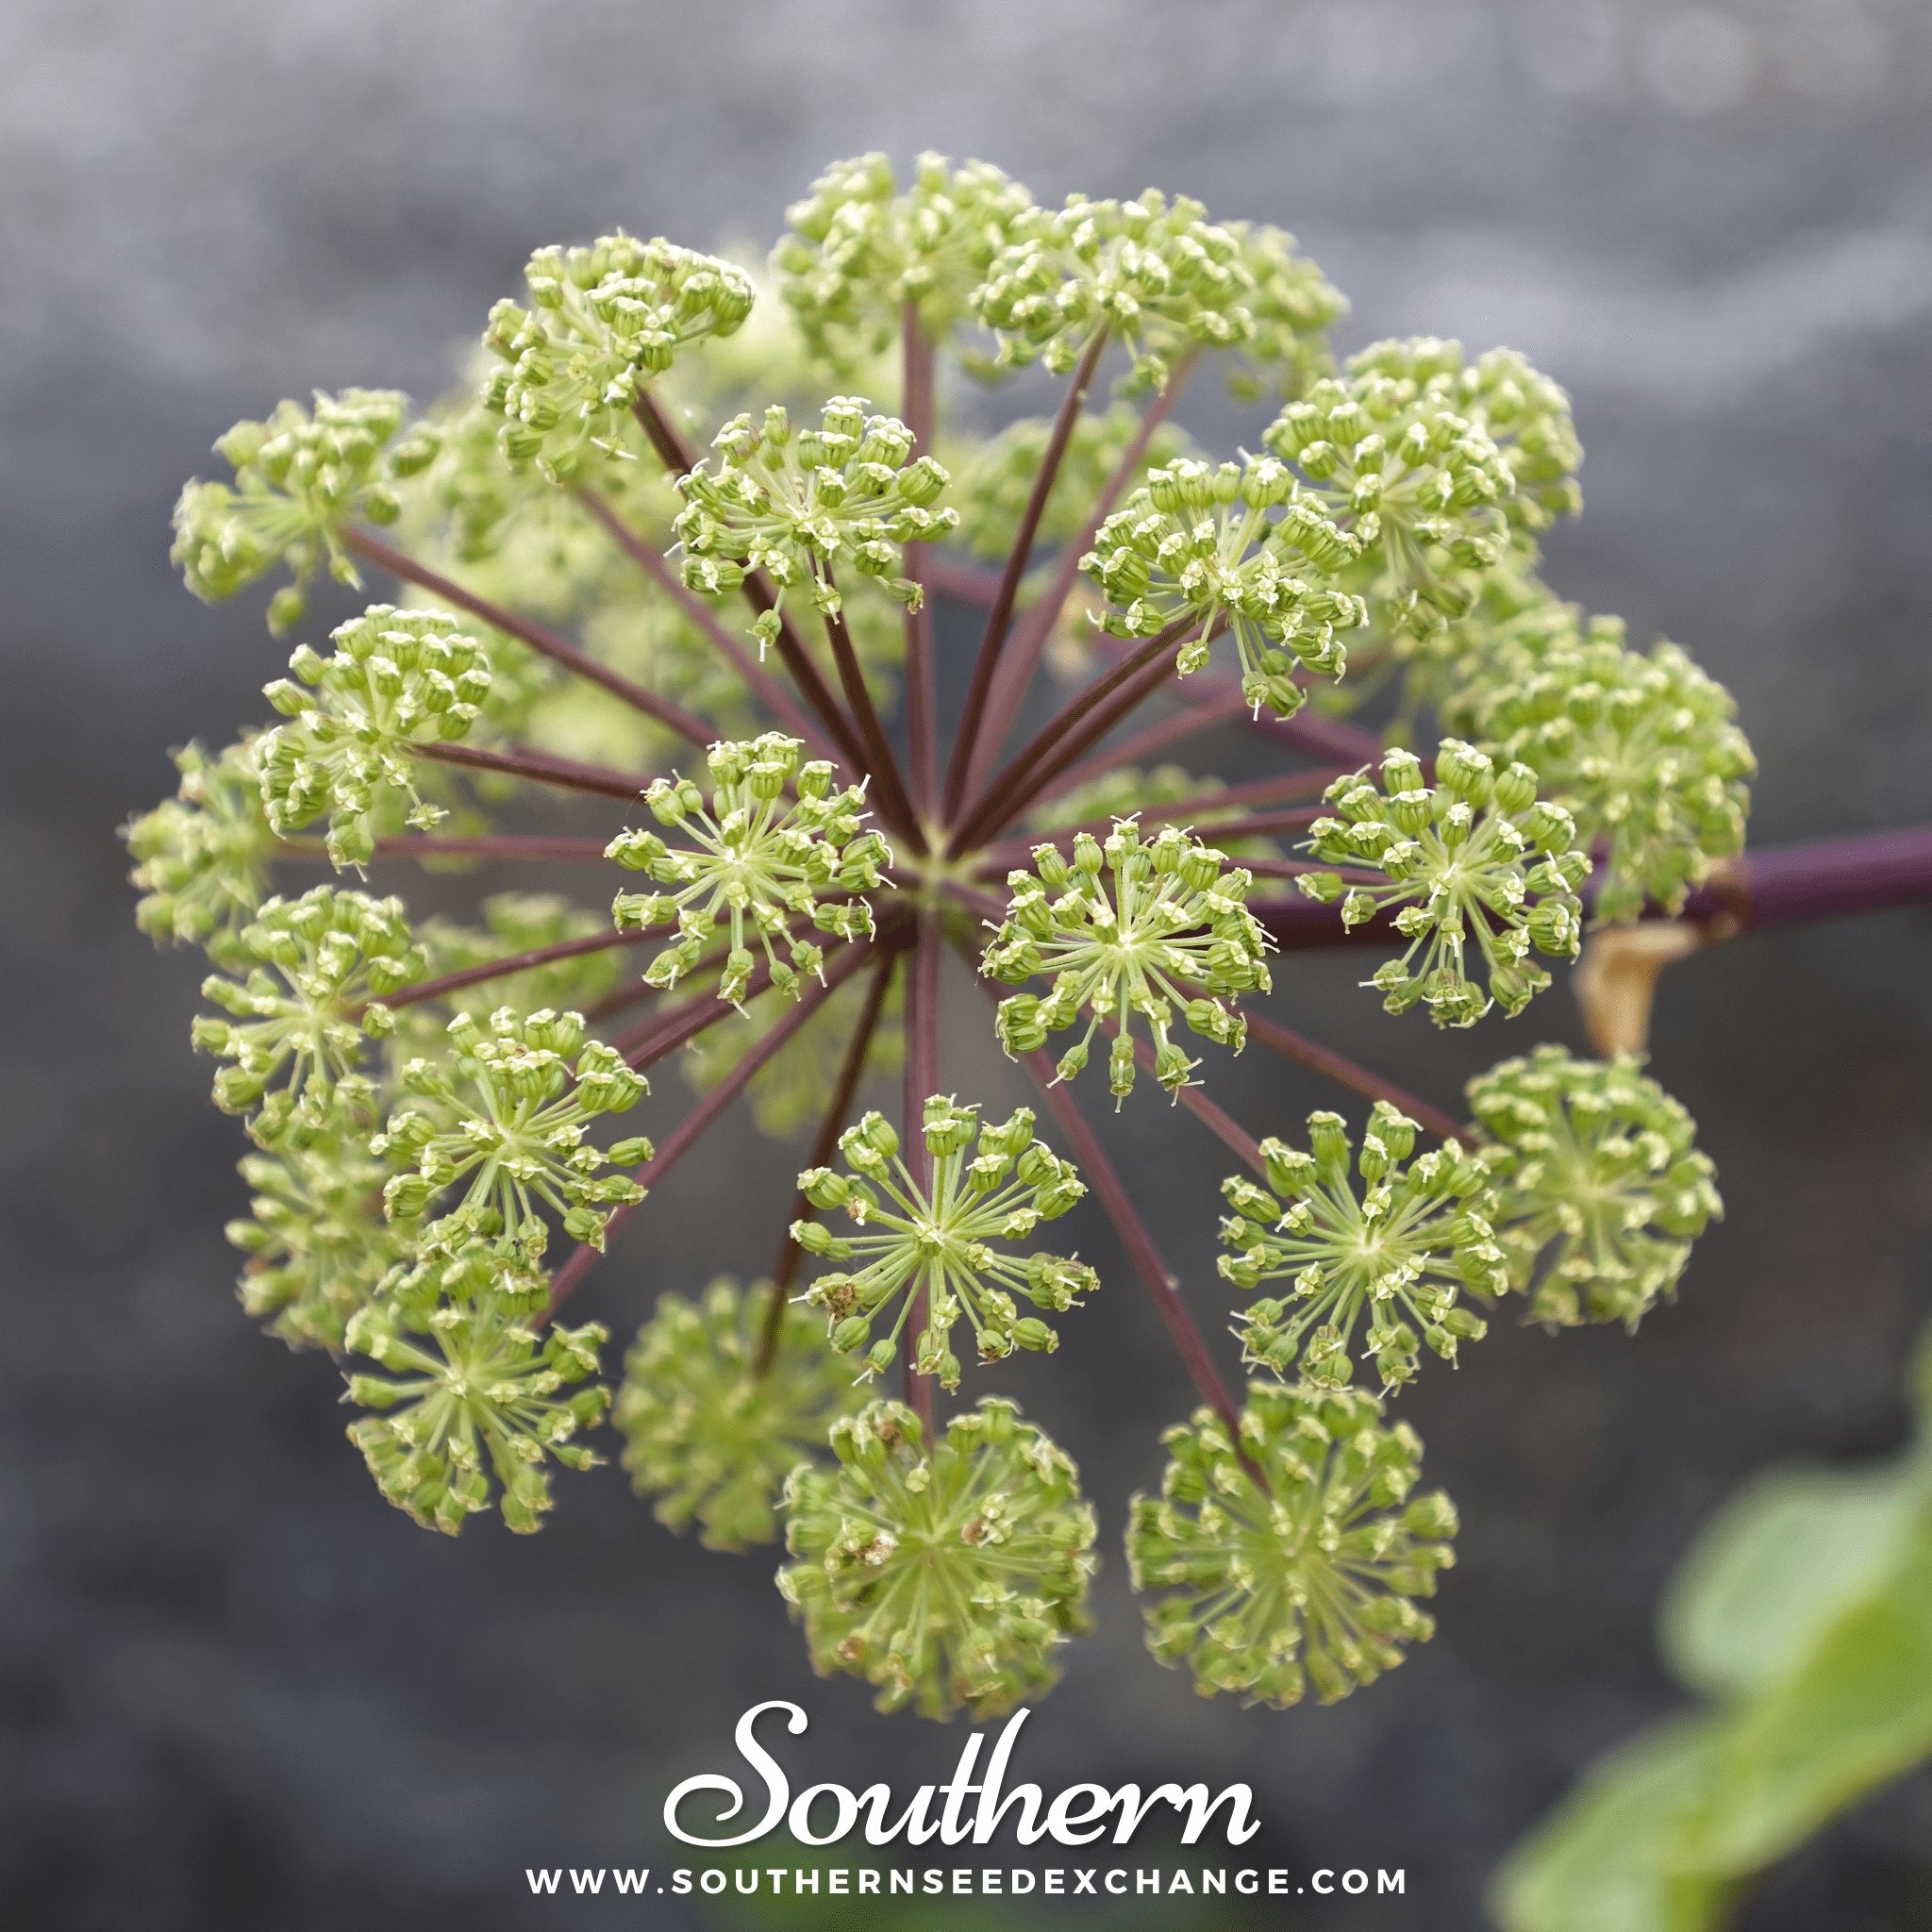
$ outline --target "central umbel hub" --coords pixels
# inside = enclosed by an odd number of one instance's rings
[[[970,884],[978,867],[978,853],[951,853],[944,849],[944,833],[938,827],[928,826],[925,852],[896,854],[892,874],[900,891],[914,909],[922,913],[937,911],[949,903],[958,904],[953,888]]]

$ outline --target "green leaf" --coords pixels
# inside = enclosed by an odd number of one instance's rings
[[[1907,1375],[1907,1393],[1917,1418],[1922,1441],[1932,1436],[1932,1325],[1928,1325],[1920,1335],[1913,1349]]]
[[[1513,1854],[1498,1874],[1491,1895],[1491,1908],[1504,1932],[1706,1932],[1724,1924],[1731,1889],[1727,1882],[1683,1871],[1677,1856],[1684,1821],[1705,1800],[1725,1751],[1727,1728],[1719,1719],[1674,1719],[1652,1728],[1596,1763],[1557,1813]]]
[[[1686,1848],[1703,1869],[1741,1873],[1760,1867],[1797,1845],[1831,1817],[1932,1754],[1932,1508],[1917,1517],[1904,1558],[1871,1594],[1848,1608],[1825,1630],[1794,1673],[1744,1710],[1732,1728],[1717,1772],[1719,1801],[1707,1808]]]
[[[1909,1463],[1870,1473],[1785,1472],[1757,1486],[1721,1521],[1707,1549],[1694,1554],[1675,1594],[1674,1662],[1740,1700],[1713,1714],[1675,1719],[1653,1728],[1602,1761],[1498,1875],[1492,1901],[1505,1932],[1698,1932],[1720,1924],[1734,1886],[1790,1852],[1835,1816],[1932,1754],[1932,1516]]]
[[[1660,1617],[1660,1643],[1668,1665],[1688,1688],[1717,1699],[1764,1692],[1798,1668],[1832,1622],[1879,1585],[1896,1561],[1923,1491],[1910,1466],[1892,1464],[1846,1470],[1797,1467],[1767,1472],[1727,1503],[1690,1552],[1669,1588]]]

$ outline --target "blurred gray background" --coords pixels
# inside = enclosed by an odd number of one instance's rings
[[[186,1044],[198,963],[153,955],[133,931],[115,824],[172,787],[167,746],[254,720],[281,658],[248,608],[197,607],[166,564],[171,500],[227,423],[319,384],[441,390],[532,246],[608,227],[766,242],[823,162],[874,146],[992,158],[1044,196],[1161,186],[1292,228],[1356,303],[1342,343],[1422,330],[1524,348],[1573,390],[1587,449],[1585,519],[1551,544],[1551,574],[1575,596],[1688,643],[1736,692],[1763,763],[1755,841],[1931,818],[1932,10],[1915,0],[1737,0],[1722,8],[1576,0],[926,0],[926,4],[459,0],[9,0],[0,13],[0,623],[8,741],[0,766],[7,1316],[0,1341],[0,1921],[42,1928],[514,1928],[614,1923],[623,1907],[531,1904],[524,1865],[661,1862],[656,1810],[674,1778],[727,1761],[730,1723],[754,1696],[801,1695],[815,1775],[915,1781],[949,1768],[962,1734],[874,1717],[858,1686],[813,1684],[758,1559],[714,1558],[660,1531],[612,1469],[570,1481],[541,1538],[425,1536],[378,1500],[342,1438],[333,1374],[254,1336],[230,1296],[238,1140]],[[1467,1524],[1436,1641],[1389,1680],[1336,1709],[1276,1716],[1204,1703],[1145,1657],[1117,1558],[1105,1574],[1099,1624],[1027,1737],[1033,1776],[1253,1781],[1276,1860],[1407,1867],[1407,1902],[1287,1909],[1284,1925],[1474,1927],[1486,1874],[1587,1759],[1673,1703],[1650,1641],[1657,1588],[1720,1497],[1768,1458],[1879,1452],[1904,1428],[1897,1378],[1932,1273],[1925,912],[1720,948],[1671,974],[1659,1007],[1655,1069],[1701,1116],[1731,1213],[1641,1335],[1499,1332],[1405,1401]],[[1126,1492],[1158,1477],[1156,1433],[1189,1395],[1125,1281],[1058,1359],[1014,1383],[1081,1460],[1115,1542]],[[741,1137],[729,1161],[686,1169],[595,1285],[594,1311],[622,1331],[660,1288],[764,1262],[791,1155]],[[1744,1914],[1748,1932],[1932,1926],[1932,1783],[1873,1804],[1784,1872]],[[1301,1019],[1446,1100],[1468,1071],[1574,1020],[1560,991],[1521,1023],[1445,1042],[1383,1020],[1333,960],[1279,974]],[[1151,1106],[1130,1113],[1119,1145],[1209,1321],[1214,1152]],[[1326,1096],[1247,1058],[1235,1110],[1270,1128]],[[1008,1091],[977,1046],[948,1064],[961,1082]]]

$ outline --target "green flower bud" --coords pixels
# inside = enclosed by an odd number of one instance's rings
[[[1365,598],[1373,625],[1402,659],[1435,658],[1444,627],[1468,613],[1512,546],[1527,550],[1527,536],[1579,507],[1573,475],[1581,458],[1561,390],[1507,351],[1465,366],[1459,344],[1424,338],[1374,344],[1351,360],[1340,375],[1324,375],[1286,408],[1263,440],[1300,477],[1294,508],[1312,518],[1325,517],[1358,548],[1345,582]],[[1410,676],[1408,696],[1423,696],[1427,680]],[[1318,534],[1310,554],[1320,562],[1327,541]]]
[[[1180,458],[1150,473],[1147,485],[1104,523],[1083,564],[1113,606],[1102,620],[1104,629],[1119,637],[1151,637],[1182,618],[1197,621],[1198,635],[1176,660],[1183,676],[1207,662],[1208,638],[1224,625],[1234,633],[1244,691],[1257,709],[1264,702],[1280,716],[1293,715],[1305,699],[1293,671],[1340,675],[1345,662],[1341,634],[1365,621],[1365,606],[1320,579],[1349,562],[1358,545],[1304,504],[1291,504],[1274,521],[1266,510],[1288,503],[1274,458],[1249,458],[1246,470]]]
[[[252,1191],[248,1217],[228,1224],[226,1238],[248,1257],[238,1289],[244,1309],[294,1348],[317,1347],[340,1354],[349,1320],[369,1305],[385,1279],[402,1259],[402,1249],[375,1208],[384,1170],[366,1151],[345,1119],[334,1114],[312,1123],[299,1121],[241,1163],[241,1173]]]
[[[851,1184],[845,1177],[827,1168],[819,1167],[807,1170],[798,1175],[798,1188],[812,1205],[823,1211],[843,1207],[851,1195]]]
[[[957,525],[957,511],[929,508],[950,478],[928,456],[910,463],[911,434],[895,419],[867,415],[870,405],[858,398],[835,397],[825,407],[819,432],[774,440],[744,414],[734,419],[714,438],[715,468],[702,464],[677,481],[687,503],[674,525],[687,554],[686,583],[700,594],[716,595],[736,586],[691,574],[690,559],[734,563],[741,573],[762,569],[779,599],[753,626],[761,645],[777,633],[779,612],[788,585],[812,584],[820,608],[830,613],[842,608],[828,587],[827,569],[845,563],[913,608],[923,595],[916,582],[901,575],[901,543],[936,541]]]
[[[934,1095],[927,1098],[924,1108],[924,1138],[929,1153],[938,1159],[960,1154],[974,1138],[977,1125],[976,1109],[959,1109],[950,1097]]]
[[[1674,644],[1661,643],[1647,657],[1626,649],[1621,625],[1607,619],[1583,625],[1578,612],[1532,581],[1523,591],[1524,607],[1476,638],[1477,649],[1465,657],[1464,683],[1445,706],[1460,725],[1517,760],[1557,806],[1573,815],[1578,844],[1607,847],[1594,906],[1601,921],[1633,920],[1650,901],[1674,913],[1715,864],[1741,851],[1756,759],[1738,726],[1732,698]]]
[[[337,867],[361,863],[373,853],[376,809],[385,793],[399,794],[408,805],[408,823],[421,830],[436,826],[448,813],[419,792],[415,746],[461,739],[477,717],[491,680],[488,660],[475,640],[457,633],[455,620],[441,612],[375,606],[334,632],[335,654],[325,660],[305,647],[291,659],[301,684],[284,680],[267,687],[272,703],[292,721],[265,734],[255,747],[264,806],[270,828],[283,836],[328,812],[328,851]]]
[[[966,318],[974,287],[1002,241],[1008,223],[1031,201],[1025,190],[988,164],[973,161],[955,171],[942,156],[921,155],[906,190],[899,192],[890,159],[874,154],[836,163],[815,183],[811,195],[787,211],[791,230],[774,253],[782,297],[794,315],[811,355],[842,370],[896,343],[906,304],[914,303],[926,340],[940,343]]]
[[[1234,352],[1239,358],[1232,387],[1251,395],[1271,380],[1291,393],[1327,360],[1324,332],[1341,312],[1341,299],[1280,230],[1209,223],[1200,203],[1150,191],[1128,202],[1074,196],[1058,210],[1024,206],[1012,213],[1005,247],[991,263],[973,298],[979,319],[998,338],[997,366],[1043,362],[1051,371],[1070,370],[1097,329],[1106,328],[1129,346],[1129,388],[1162,389],[1179,358],[1204,347]]]
[[[792,1224],[792,1236],[806,1252],[820,1257],[835,1257],[841,1259],[849,1258],[850,1252],[849,1244],[841,1241],[821,1223],[799,1221]]]
[[[228,1061],[216,1081],[217,1103],[235,1112],[256,1106],[272,1084],[283,1086],[291,1102],[325,1113],[339,1086],[353,1074],[367,1039],[386,1030],[383,1014],[370,1001],[421,974],[426,958],[410,932],[401,903],[320,886],[297,900],[269,899],[235,938],[233,954],[238,971],[247,961],[246,977],[210,976],[203,985],[204,995],[225,1010],[231,1019],[196,1026],[195,1045]]]
[[[555,483],[572,477],[593,451],[631,452],[641,441],[631,408],[652,380],[670,369],[680,350],[708,338],[728,337],[741,327],[753,308],[754,283],[738,265],[658,240],[642,243],[619,231],[586,248],[544,248],[532,257],[525,274],[531,308],[503,300],[492,309],[483,346],[505,366],[484,391],[486,405],[504,419],[499,444],[510,461],[534,462]]]

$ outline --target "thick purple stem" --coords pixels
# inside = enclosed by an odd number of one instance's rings
[[[633,804],[641,798],[644,787],[639,776],[604,767],[588,765],[519,746],[507,751],[491,751],[459,742],[430,741],[412,745],[415,754],[431,760],[519,777],[558,788],[616,798]]]
[[[608,840],[562,836],[499,834],[470,836],[414,835],[408,834],[376,840],[375,857],[419,859],[462,857],[596,862],[608,862]]]
[[[1232,697],[1219,696],[1192,706],[1147,726],[1089,759],[1062,771],[1036,795],[1035,804],[1042,804],[1124,766],[1133,766],[1149,755],[1200,732],[1232,721],[1245,713],[1245,704],[1237,691]]]
[[[638,1170],[636,1177],[648,1187],[659,1184],[766,1064],[798,1033],[840,984],[861,965],[871,948],[855,944],[837,957],[827,968],[824,981],[811,981],[796,1002],[693,1108],[652,1158]],[[554,1277],[549,1299],[540,1320],[554,1312],[605,1251],[586,1243],[578,1246]],[[606,1220],[605,1243],[611,1238],[642,1202],[619,1205]]]
[[[1199,826],[1203,837],[1211,842],[1226,843],[1243,837],[1266,835],[1251,828],[1263,822],[1251,812],[1224,823],[1216,814],[1242,813],[1245,804],[1291,800],[1308,791],[1324,790],[1334,774],[1325,770],[1256,781],[1141,808],[1132,815],[1143,826],[1186,821]],[[1035,837],[1009,840],[983,848],[974,858],[982,871],[1024,863],[1035,846],[1044,841],[1065,850],[1082,831],[1104,838],[1115,821],[1101,817],[1057,828]],[[1294,813],[1296,830],[1315,813],[1310,808]],[[1273,814],[1265,823],[1277,831],[1279,814]],[[1335,869],[1310,865],[1311,871]]]
[[[1917,825],[1750,852],[1720,868],[1708,883],[1691,894],[1681,916],[1694,923],[1720,927],[1734,922],[1737,929],[1763,929],[1858,915],[1932,901],[1932,825]]]
[[[1043,725],[962,816],[950,844],[953,851],[970,850],[974,842],[1011,820],[1030,800],[1035,783],[1051,777],[1056,758],[1070,751],[1073,758],[1085,748],[1079,728],[1097,713],[1107,718],[1107,702],[1143,674],[1162,668],[1196,622],[1190,616],[1176,621],[1129,653],[1087,686]]]
[[[842,609],[838,607],[830,564],[822,564],[826,589],[832,592],[835,602],[824,613],[824,625],[850,713],[857,721],[868,768],[876,783],[880,811],[887,824],[908,840],[915,852],[923,854],[926,849],[924,832],[906,791],[904,780],[870,693]]]
[[[391,1008],[427,1002],[460,990],[559,960],[642,942],[652,935],[642,932],[606,931],[526,951],[405,986],[385,995],[382,1004]]]
[[[831,757],[836,751],[828,737],[720,620],[708,603],[686,586],[666,557],[631,530],[595,491],[579,487],[578,498],[632,560],[638,563],[735,669],[768,709],[787,729],[808,744],[817,756]]]
[[[832,1098],[822,1120],[806,1164],[808,1168],[828,1166],[843,1130],[863,1074],[866,1058],[885,1003],[896,960],[891,952],[881,952],[836,1081]],[[783,1314],[802,1251],[790,1227],[798,1222],[814,1218],[817,1210],[801,1191],[794,1199],[792,1216],[772,1273],[769,1297],[752,1369],[754,1380],[767,1374],[775,1357],[783,1324]]]
[[[1286,720],[1267,713],[1247,719],[1248,729],[1350,771],[1378,763],[1384,746],[1374,734],[1343,720],[1325,717],[1309,708]],[[1239,696],[1239,685],[1233,685],[1235,695]]]
[[[1865,914],[1932,902],[1932,824],[1750,851],[1720,867],[1709,881],[1690,894],[1677,918],[1704,928],[1712,939]],[[1250,908],[1283,950],[1327,949],[1365,937],[1394,938],[1392,924],[1384,913],[1351,930],[1342,927],[1336,908],[1298,897],[1251,901]],[[1643,914],[1648,920],[1674,916],[1654,906]],[[1594,881],[1586,881],[1582,894],[1588,906],[1594,897]],[[1234,828],[1216,828],[1218,836],[1240,836]]]
[[[1340,1054],[1263,1015],[1246,1014],[1249,1040],[1371,1101],[1385,1100],[1431,1134],[1445,1141],[1467,1139],[1468,1129],[1454,1117]]]
[[[1241,1442],[1239,1409],[1178,1291],[1178,1283],[1134,1208],[1128,1191],[1066,1086],[1057,1081],[1052,1059],[1041,1051],[1024,1057],[1081,1174],[1091,1187],[1151,1299],[1197,1391],[1226,1425],[1235,1442]]]
[[[1097,1136],[1079,1110],[1067,1085],[1058,1080],[1053,1058],[1043,1050],[1021,1056],[1068,1143],[1074,1164],[1091,1187],[1149,1295],[1196,1390],[1226,1425],[1239,1449],[1241,1441],[1238,1407],[1178,1291],[1178,1281],[1165,1262]],[[1242,1449],[1241,1459],[1258,1484],[1267,1485]],[[982,980],[982,989],[996,1005],[999,994]],[[969,951],[961,955],[977,969]]]
[[[344,547],[400,579],[410,582],[512,637],[592,683],[701,748],[720,737],[715,725],[673,703],[659,697],[586,654],[558,634],[477,596],[360,528],[351,527],[341,535]]]
[[[790,618],[780,611],[776,649],[804,701],[820,719],[854,769],[862,769],[864,761],[858,734],[818,670]],[[674,478],[690,474],[699,459],[654,396],[646,390],[635,399],[634,413],[664,465]],[[758,615],[776,608],[777,598],[769,580],[762,572],[746,574],[741,586],[742,594]]]
[[[905,574],[921,588],[921,596],[907,609],[905,694],[908,747],[908,781],[914,806],[922,821],[932,812],[939,760],[931,610],[925,592],[932,561],[925,544],[910,541],[904,545]],[[917,301],[908,299],[902,312],[903,418],[913,439],[913,456],[930,453],[934,431],[934,348],[922,330]]]
[[[914,948],[908,958],[906,1012],[905,1103],[902,1145],[905,1161],[921,1199],[929,1199],[932,1184],[931,1161],[923,1132],[924,1105],[937,1090],[939,1077],[941,933],[937,914],[928,910],[920,916]],[[904,1364],[906,1399],[920,1419],[928,1442],[931,1439],[934,1417],[933,1377],[917,1373],[915,1366],[919,1339],[927,1324],[929,1307],[928,1291],[923,1274],[914,1287],[905,1327],[909,1344]]]
[[[1001,573],[994,568],[948,555],[942,551],[928,550],[924,580],[929,592],[982,608],[989,608],[997,594]]]
[[[1096,333],[1077,365],[1058,412],[990,609],[945,781],[944,812],[949,821],[956,817],[964,797],[995,674],[1009,633],[1014,607],[1038,529],[1088,391],[1106,346],[1108,333],[1104,325]]]
[[[712,1025],[724,1022],[771,988],[769,967],[761,962],[752,975],[738,1006],[715,997],[696,997],[668,1015],[659,1013],[610,1042],[635,1071],[645,1070]],[[694,968],[687,977],[695,980],[700,969]]]
[[[1176,362],[1167,383],[1143,412],[1137,432],[1104,486],[1080,528],[1061,551],[1048,586],[1018,628],[1013,647],[1000,667],[990,702],[987,721],[974,750],[969,784],[981,785],[1000,746],[1008,734],[1056,625],[1077,578],[1080,566],[1100,527],[1141,463],[1152,438],[1173,409],[1199,356],[1191,349]]]

